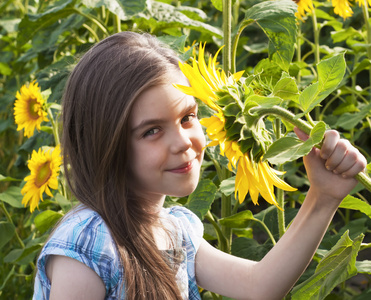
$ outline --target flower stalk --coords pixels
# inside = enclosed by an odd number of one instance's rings
[[[313,127],[305,121],[296,117],[293,113],[283,108],[278,106],[266,107],[261,107],[257,106],[259,107],[254,107],[249,110],[250,113],[254,115],[258,119],[259,119],[267,115],[272,115],[277,116],[289,122],[304,132],[309,135]],[[371,179],[363,172],[359,172],[355,177],[365,188],[371,191]],[[321,145],[316,145],[319,147]]]

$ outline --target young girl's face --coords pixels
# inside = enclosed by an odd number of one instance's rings
[[[137,99],[133,107],[130,123],[131,131],[131,159],[130,163],[133,177],[134,191],[140,195],[152,200],[161,200],[166,195],[181,197],[189,194],[196,188],[199,178],[199,173],[203,157],[203,149],[205,145],[205,137],[197,117],[197,105],[194,98],[183,93],[173,87],[172,83],[188,85],[184,76],[180,72],[170,73],[168,84],[161,85],[150,88],[141,94]]]

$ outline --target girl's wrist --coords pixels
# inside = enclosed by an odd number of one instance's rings
[[[310,203],[314,211],[316,211],[326,213],[333,215],[336,211],[340,204],[342,200],[332,196],[324,193],[312,187],[310,187],[307,193],[307,194],[305,202]]]

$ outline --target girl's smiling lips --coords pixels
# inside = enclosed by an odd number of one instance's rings
[[[169,172],[176,173],[187,173],[192,169],[193,165],[193,160],[191,160],[172,169],[168,169],[167,171]]]

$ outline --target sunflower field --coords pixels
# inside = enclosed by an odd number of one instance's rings
[[[190,81],[190,87],[176,86],[185,93],[194,96],[200,101],[200,119],[209,140],[198,188],[187,198],[167,197],[166,206],[183,205],[195,212],[205,225],[205,239],[221,250],[250,260],[260,260],[282,236],[304,200],[309,185],[301,159],[314,146],[320,144],[326,129],[336,129],[366,157],[368,164],[365,172],[357,175],[359,184],[343,201],[310,265],[286,298],[295,300],[320,299],[347,299],[362,300],[371,299],[371,128],[371,0],[266,0],[47,0],[0,0],[0,283],[0,299],[32,299],[37,256],[53,227],[77,202],[68,190],[63,174],[60,144],[60,118],[62,93],[68,76],[81,55],[97,42],[114,33],[124,31],[149,32],[178,52],[182,60],[181,69]],[[295,125],[310,135],[306,142],[299,141],[293,132]],[[228,299],[201,289],[202,299]]]

